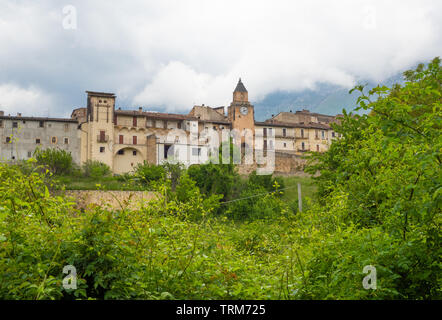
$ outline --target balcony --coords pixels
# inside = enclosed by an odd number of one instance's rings
[[[109,136],[107,135],[103,136],[101,135],[97,135],[97,142],[100,143],[107,143],[109,140]]]

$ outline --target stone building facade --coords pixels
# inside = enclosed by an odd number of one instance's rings
[[[44,149],[49,148],[57,148],[65,150],[71,153],[76,164],[80,162],[80,139],[77,120],[71,119],[49,118],[37,117],[23,117],[19,112],[16,116],[4,115],[3,111],[0,111],[0,159],[4,161],[25,160],[32,157],[37,147]]]
[[[240,151],[240,171],[248,172],[264,162],[274,161],[274,170],[287,173],[292,172],[303,166],[303,154],[308,151],[324,152],[328,149],[333,140],[338,137],[331,127],[331,123],[338,121],[336,117],[314,113],[304,110],[293,112],[282,112],[263,122],[255,121],[254,106],[249,102],[248,92],[240,79],[234,91],[231,104],[227,107],[194,106],[188,114],[179,114],[152,112],[144,112],[141,107],[137,110],[122,110],[116,107],[116,96],[112,93],[87,91],[87,107],[74,109],[70,119],[39,118],[15,116],[4,116],[0,111],[0,131],[2,142],[0,151],[1,159],[6,160],[25,159],[31,157],[36,146],[62,148],[71,152],[75,162],[80,164],[90,160],[96,160],[105,163],[117,174],[133,171],[136,165],[145,161],[154,164],[160,164],[169,161],[177,161],[187,165],[206,162],[218,152],[219,144],[232,138]],[[255,150],[250,158],[247,150]],[[273,160],[269,160],[270,153]]]

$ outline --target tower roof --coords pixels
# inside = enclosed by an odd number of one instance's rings
[[[235,92],[247,92],[247,91],[244,85],[241,80],[241,79],[240,77],[237,85],[234,91]]]

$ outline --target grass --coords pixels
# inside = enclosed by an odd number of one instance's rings
[[[308,177],[293,176],[291,177],[283,177],[284,182],[287,189],[284,192],[283,199],[287,201],[292,201],[298,199],[298,194],[297,183],[301,183],[302,198],[304,201],[307,197],[312,199],[315,191],[316,191],[316,187],[312,178]]]
[[[96,178],[80,176],[57,176],[57,181],[65,186],[66,190],[124,190],[133,191],[144,190],[143,186],[138,185],[133,181],[125,180],[120,177],[112,176],[108,176]]]

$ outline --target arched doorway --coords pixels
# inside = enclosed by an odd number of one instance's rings
[[[125,173],[133,171],[138,164],[142,164],[144,160],[143,156],[139,150],[135,148],[131,147],[126,147],[124,148],[119,148],[114,155],[113,168],[114,173],[119,174]]]

